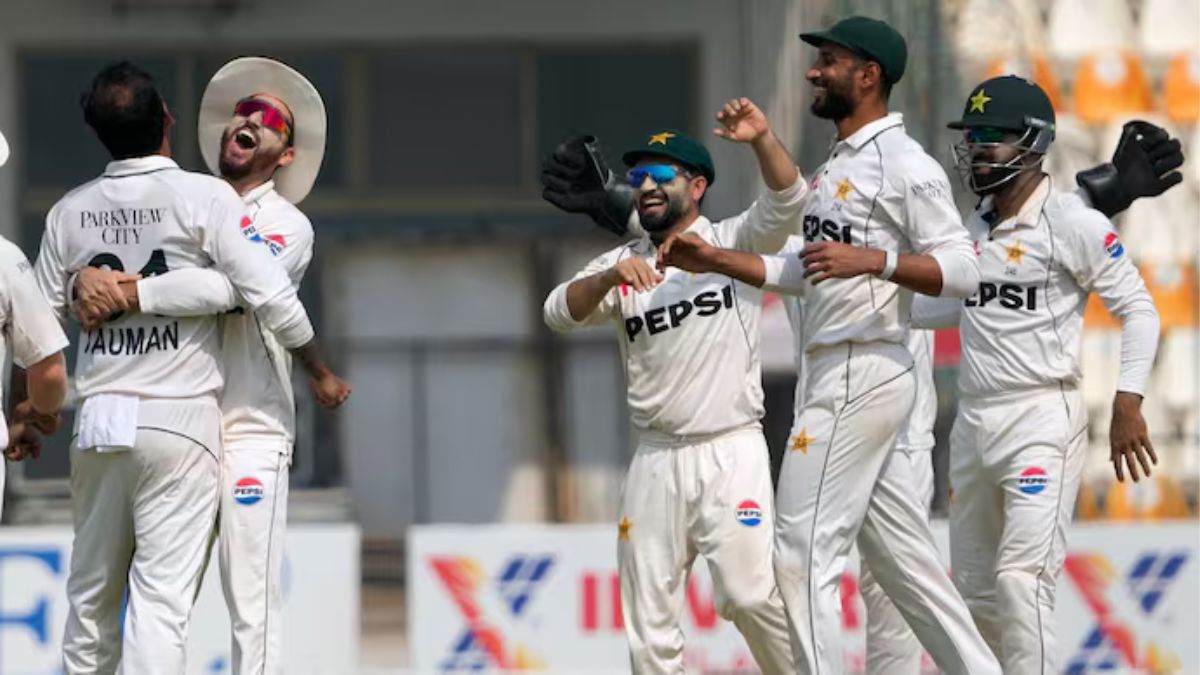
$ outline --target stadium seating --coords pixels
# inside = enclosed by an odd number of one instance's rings
[[[1012,58],[1045,44],[1046,36],[1040,10],[1034,0],[965,0],[959,12],[955,37],[957,52],[967,60],[980,65],[990,64],[998,59]]]
[[[1074,177],[1077,172],[1095,165],[1099,160],[1097,156],[1097,138],[1094,132],[1073,115],[1056,112],[1056,136],[1044,164],[1044,170],[1053,178],[1055,186],[1060,190],[1069,191],[1075,189],[1076,184]]]
[[[1190,144],[1186,145],[1185,157],[1190,158],[1190,161],[1185,161],[1184,169],[1185,179],[1190,179],[1195,202],[1200,202],[1200,125],[1198,125],[1192,130]]]
[[[1048,40],[1057,57],[1067,61],[1074,61],[1101,50],[1111,51],[1128,49],[1134,47],[1134,22],[1132,12],[1127,0],[1055,0],[1050,12],[1048,31]]]
[[[1056,112],[1063,110],[1063,101],[1060,87],[1048,58],[1041,54],[1035,53],[1031,56],[1010,56],[998,57],[992,60],[987,69],[985,77],[990,78],[1010,74],[1018,75],[1035,82],[1047,93]]]
[[[1101,124],[1132,115],[1153,110],[1153,100],[1149,83],[1139,59],[1133,52],[1121,50],[1107,50],[1090,53],[1080,61],[1074,80],[1073,109],[1080,118],[1088,123]]]
[[[1178,483],[1165,472],[1160,470],[1148,480],[1144,478],[1136,483],[1129,480],[1122,482],[1112,481],[1105,498],[1105,514],[1110,520],[1127,521],[1141,521],[1158,520],[1188,517],[1187,501]]]
[[[1197,280],[1195,267],[1190,264],[1166,264],[1154,265],[1146,262],[1142,267],[1142,275],[1159,311],[1162,331],[1166,332],[1177,329],[1194,329],[1197,325]]]
[[[1140,48],[1148,58],[1165,59],[1181,51],[1200,50],[1200,4],[1194,0],[1145,0],[1141,10],[1139,37]]]
[[[1194,124],[1200,121],[1200,50],[1179,53],[1170,60],[1163,79],[1163,110],[1170,120],[1183,124]],[[1194,29],[1200,33],[1200,24]],[[1196,6],[1200,7],[1200,2],[1194,2]]]

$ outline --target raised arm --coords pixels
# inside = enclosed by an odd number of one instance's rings
[[[786,148],[773,132],[763,112],[747,98],[730,100],[716,116],[720,125],[713,130],[715,135],[730,141],[749,144],[754,151],[767,191],[746,210],[737,216],[721,221],[717,227],[729,231],[728,241],[722,243],[727,247],[752,253],[774,253],[780,249],[788,237],[799,232],[801,211],[808,192],[808,186]]]

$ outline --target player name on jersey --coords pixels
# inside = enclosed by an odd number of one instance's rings
[[[173,320],[170,324],[149,326],[105,327],[87,332],[84,353],[118,356],[116,355],[143,355],[154,351],[179,350],[179,323]]]
[[[691,300],[684,300],[662,307],[651,309],[641,315],[626,318],[624,323],[627,339],[633,343],[637,335],[645,329],[649,335],[654,335],[679,326],[686,318],[694,313],[699,317],[711,316],[723,309],[731,308],[733,304],[733,285],[726,285],[722,289],[705,291],[698,294]]]

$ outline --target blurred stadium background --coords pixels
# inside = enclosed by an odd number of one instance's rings
[[[599,649],[607,655],[569,667],[604,671],[625,664],[619,621],[595,599],[610,598],[611,530],[621,478],[632,450],[619,360],[607,329],[555,336],[541,322],[541,302],[551,287],[615,241],[580,219],[562,216],[539,199],[540,159],[572,132],[593,132],[604,141],[611,159],[647,132],[671,125],[707,135],[712,113],[729,97],[745,94],[760,104],[805,170],[822,162],[833,127],[809,115],[805,72],[813,54],[795,34],[855,12],[885,18],[907,36],[911,61],[891,100],[913,135],[953,173],[946,121],[957,115],[972,83],[1006,71],[1029,76],[1048,90],[1058,110],[1058,137],[1048,164],[1059,185],[1073,185],[1073,172],[1109,158],[1123,121],[1137,116],[1165,125],[1186,144],[1185,183],[1161,198],[1136,204],[1116,225],[1157,301],[1164,331],[1145,411],[1161,461],[1153,479],[1134,485],[1116,484],[1108,460],[1108,412],[1119,360],[1120,329],[1097,302],[1087,313],[1083,355],[1091,450],[1077,509],[1079,542],[1099,542],[1074,556],[1060,585],[1080,594],[1068,633],[1063,666],[1077,672],[1117,669],[1200,672],[1195,633],[1200,475],[1200,327],[1197,308],[1200,212],[1200,0],[605,0],[4,0],[0,5],[0,123],[14,157],[0,172],[0,231],[35,257],[45,212],[63,192],[101,172],[106,154],[83,123],[77,99],[93,74],[108,61],[131,58],[154,74],[176,118],[174,153],[183,167],[202,170],[195,134],[199,96],[212,73],[231,56],[266,54],[304,71],[325,97],[331,123],[327,155],[315,190],[302,206],[317,228],[318,250],[302,292],[339,367],[356,388],[349,406],[335,417],[316,411],[300,381],[300,435],[292,477],[291,524],[298,543],[290,549],[289,652],[316,655],[288,672],[387,672],[502,665],[478,646],[479,613],[500,612],[491,625],[515,645],[503,665],[566,671],[539,641],[551,634],[562,649]],[[55,641],[64,618],[61,592],[70,521],[65,434],[59,433],[37,462],[10,466],[0,547],[0,673],[56,672]],[[770,306],[763,336],[768,437],[777,462],[791,421],[794,377],[789,328],[777,301]],[[711,147],[721,178],[706,203],[709,216],[731,215],[752,201],[761,186],[750,152],[713,140]],[[945,330],[937,340],[939,403],[936,515],[944,515],[947,436],[955,405],[956,334]],[[584,569],[565,587],[583,596],[568,616],[543,615],[531,623],[523,608],[550,569]],[[1124,651],[1094,624],[1109,615],[1139,624],[1136,648]],[[223,673],[223,633],[203,619],[213,648],[192,665]],[[695,669],[748,667],[745,659],[718,646]],[[472,594],[491,583],[492,559],[517,561],[496,573],[497,609]],[[707,640],[701,589],[688,632]],[[562,557],[596,550],[597,532],[604,534],[594,560],[568,564]],[[535,555],[583,536],[577,551]],[[603,647],[581,646],[602,623]],[[1193,589],[1177,606],[1159,598]],[[201,615],[220,618],[219,599]],[[498,523],[499,529],[442,528]]]

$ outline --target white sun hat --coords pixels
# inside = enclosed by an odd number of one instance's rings
[[[199,113],[198,138],[202,155],[210,171],[218,175],[222,136],[238,101],[255,94],[267,94],[284,102],[292,113],[295,157],[291,164],[276,171],[273,178],[277,192],[291,203],[298,204],[307,196],[319,172],[325,150],[327,120],[324,104],[316,88],[301,74],[283,63],[263,57],[244,57],[228,62],[212,77],[203,95]]]

